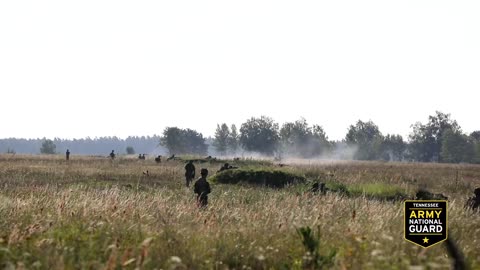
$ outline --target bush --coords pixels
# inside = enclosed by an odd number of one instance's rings
[[[135,151],[133,147],[131,146],[127,146],[126,148],[126,152],[128,155],[132,155],[135,154]]]
[[[271,187],[283,187],[289,184],[302,183],[306,181],[304,177],[293,173],[280,170],[261,168],[241,168],[239,169],[232,169],[216,173],[216,174],[211,177],[212,182],[227,184],[232,184],[245,183],[257,185],[261,185]]]
[[[338,192],[347,195],[349,195],[349,191],[346,185],[338,182],[327,182],[326,185],[327,189],[333,192]]]
[[[56,146],[52,140],[46,139],[45,139],[42,144],[40,149],[40,153],[43,154],[55,154],[56,150]]]

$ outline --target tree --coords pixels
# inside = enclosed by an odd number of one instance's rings
[[[346,143],[350,146],[354,146],[358,147],[358,149],[354,156],[355,159],[364,160],[373,160],[379,158],[379,154],[381,150],[381,145],[383,141],[383,137],[377,125],[375,125],[372,121],[364,122],[359,119],[355,126],[353,125],[350,126],[346,136]]]
[[[469,140],[469,138],[460,132],[448,129],[443,132],[441,150],[440,154],[442,162],[456,163],[465,162],[471,162],[474,158],[475,152],[473,140]]]
[[[470,135],[470,137],[474,139],[475,141],[480,142],[480,131],[477,130],[477,131],[472,132]]]
[[[56,146],[53,141],[49,139],[45,139],[42,143],[40,150],[40,153],[45,154],[55,154],[56,150]]]
[[[213,145],[218,153],[221,155],[226,155],[228,147],[230,135],[230,131],[228,127],[224,122],[223,124],[219,125],[217,123],[217,128],[215,132],[215,136],[214,138]]]
[[[270,117],[262,116],[259,118],[252,117],[241,125],[240,132],[240,142],[244,149],[251,151],[256,151],[268,155],[273,155],[276,149],[279,138],[279,128],[278,124],[274,122]]]
[[[182,131],[180,128],[174,127],[166,127],[163,132],[163,136],[160,140],[160,144],[164,146],[168,149],[170,154],[183,153],[186,151],[184,143],[182,141]]]
[[[322,127],[317,125],[310,127],[305,119],[303,118],[294,122],[285,122],[280,130],[280,136],[283,148],[283,150],[288,154],[308,158],[320,155],[323,151],[327,149],[329,144],[325,133]]]
[[[182,131],[183,140],[185,145],[185,147],[186,151],[182,153],[185,154],[189,154],[206,155],[208,151],[208,146],[205,139],[202,134],[194,130],[190,129],[186,129]]]
[[[126,148],[126,152],[128,155],[132,155],[135,154],[135,151],[133,147],[131,146],[127,146]]]
[[[393,135],[387,134],[389,135],[385,136],[382,142],[382,155],[383,159],[387,160],[400,161],[404,159],[404,155],[407,147],[407,145],[404,141],[401,135]]]
[[[228,150],[233,154],[235,154],[237,152],[239,145],[239,137],[237,129],[235,125],[233,123],[231,126],[230,133],[228,139]]]
[[[474,142],[474,157],[472,161],[474,163],[478,163],[476,164],[480,163],[480,142],[476,141],[478,142]]]
[[[409,150],[411,157],[415,160],[426,162],[437,161],[442,161],[442,158],[440,154],[442,146],[443,135],[446,130],[450,130],[455,133],[457,132],[461,132],[461,128],[456,121],[450,118],[450,114],[447,114],[437,111],[434,116],[429,116],[429,120],[427,124],[423,124],[418,122],[413,125],[413,131],[410,135],[410,145]]]
[[[205,142],[203,135],[194,130],[188,129],[182,129],[175,127],[168,127],[163,130],[163,135],[160,139],[160,144],[164,146],[168,149],[170,154],[193,154],[206,155],[208,147]]]
[[[474,152],[474,156],[472,160],[473,163],[480,163],[480,131],[475,131],[471,133],[469,137],[470,137],[473,142]]]

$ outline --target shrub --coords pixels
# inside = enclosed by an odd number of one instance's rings
[[[131,146],[127,146],[126,148],[126,152],[128,155],[132,155],[135,154],[135,151],[133,147]]]
[[[45,139],[42,144],[40,149],[40,153],[43,154],[55,154],[56,150],[56,146],[53,141],[49,139]]]
[[[272,187],[283,187],[289,184],[304,182],[307,180],[304,177],[293,173],[280,170],[261,168],[242,168],[238,169],[232,169],[216,173],[211,179],[214,182],[228,184],[248,183],[249,184],[260,185]]]
[[[329,190],[333,192],[337,192],[342,193],[346,195],[349,195],[349,191],[346,185],[338,182],[328,182],[327,181],[326,186]]]

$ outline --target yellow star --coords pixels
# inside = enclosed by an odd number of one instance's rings
[[[429,239],[426,237],[423,239],[421,239],[425,242],[423,243],[428,243]]]

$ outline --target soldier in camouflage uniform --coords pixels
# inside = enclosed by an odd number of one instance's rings
[[[211,191],[210,186],[206,179],[208,174],[208,170],[206,169],[201,169],[201,177],[195,182],[194,187],[194,193],[197,194],[197,203],[199,207],[203,208],[207,206],[208,202],[208,195]]]
[[[476,188],[474,191],[475,196],[468,199],[466,204],[466,208],[469,208],[476,211],[480,211],[480,188]]]
[[[186,165],[185,168],[185,174],[186,182],[186,186],[189,187],[190,183],[191,182],[192,182],[195,177],[195,166],[193,165],[193,161],[190,160]]]

